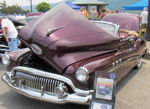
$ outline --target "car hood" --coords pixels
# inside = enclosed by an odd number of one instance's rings
[[[108,51],[116,49],[118,46],[119,40],[112,36],[108,33],[104,31],[91,22],[89,21],[77,12],[64,3],[62,3],[49,11],[43,14],[38,18],[32,21],[23,28],[19,33],[19,37],[31,50],[50,64],[54,67],[59,71],[62,72],[65,68],[71,64],[87,58],[101,54]],[[37,47],[39,48],[42,53],[40,55],[32,48],[33,43]],[[50,32],[51,30],[56,30],[50,33],[50,35],[47,35],[48,31]],[[111,46],[108,44],[112,44]]]

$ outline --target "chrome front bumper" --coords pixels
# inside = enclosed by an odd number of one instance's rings
[[[6,83],[7,83],[9,87],[10,87],[15,91],[26,96],[31,98],[40,100],[50,102],[62,104],[66,103],[70,103],[85,104],[89,104],[89,103],[92,98],[92,96],[93,90],[82,90],[75,87],[72,81],[68,78],[60,75],[55,75],[57,74],[50,73],[35,69],[27,67],[19,67],[21,66],[13,68],[14,71],[23,71],[29,73],[33,75],[37,75],[38,76],[50,78],[59,80],[65,83],[71,87],[73,91],[73,93],[67,93],[67,96],[63,97],[65,98],[60,98],[53,94],[51,94],[45,91],[35,89],[28,87],[22,86],[24,85],[20,86],[17,86],[13,85],[13,80],[10,79],[9,74],[11,72],[7,72],[2,75],[2,80]]]
[[[1,58],[2,56],[5,52],[9,52],[10,51],[8,46],[4,45],[1,45],[0,43],[0,53],[1,51],[0,56]]]

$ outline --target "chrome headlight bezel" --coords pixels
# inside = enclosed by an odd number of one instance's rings
[[[2,61],[3,65],[7,65],[7,67],[10,63],[10,58],[8,54],[3,54],[2,57]]]
[[[81,82],[87,82],[89,78],[89,72],[86,68],[82,67],[80,67],[76,70],[75,75],[77,80]]]

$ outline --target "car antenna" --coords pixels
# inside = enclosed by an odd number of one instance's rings
[[[60,27],[55,28],[51,29],[48,29],[47,32],[47,36],[50,36],[51,33],[52,35],[52,33],[61,29],[65,27],[66,26],[62,26]]]

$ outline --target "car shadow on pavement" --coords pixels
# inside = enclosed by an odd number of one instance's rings
[[[116,90],[116,94],[130,81],[137,73],[139,70],[140,69],[134,69],[134,68],[120,81],[117,85]],[[142,65],[144,64],[142,61]],[[141,67],[142,67],[143,66],[141,66]]]
[[[149,60],[150,60],[150,53],[148,53],[144,55],[143,58]]]
[[[117,85],[116,93],[118,93],[130,80],[131,79],[134,77],[139,70],[140,69],[134,69],[134,68],[123,78]],[[150,53],[146,53],[143,57],[143,59],[150,60]],[[147,63],[143,62],[142,61],[142,66],[141,67],[145,64]]]
[[[9,91],[5,93],[0,95],[0,109],[78,109],[76,108],[81,109],[87,109],[90,108],[86,105],[84,105],[70,104],[72,103],[68,104],[57,104],[45,102],[32,99],[29,98],[19,94],[11,90],[12,91]]]

